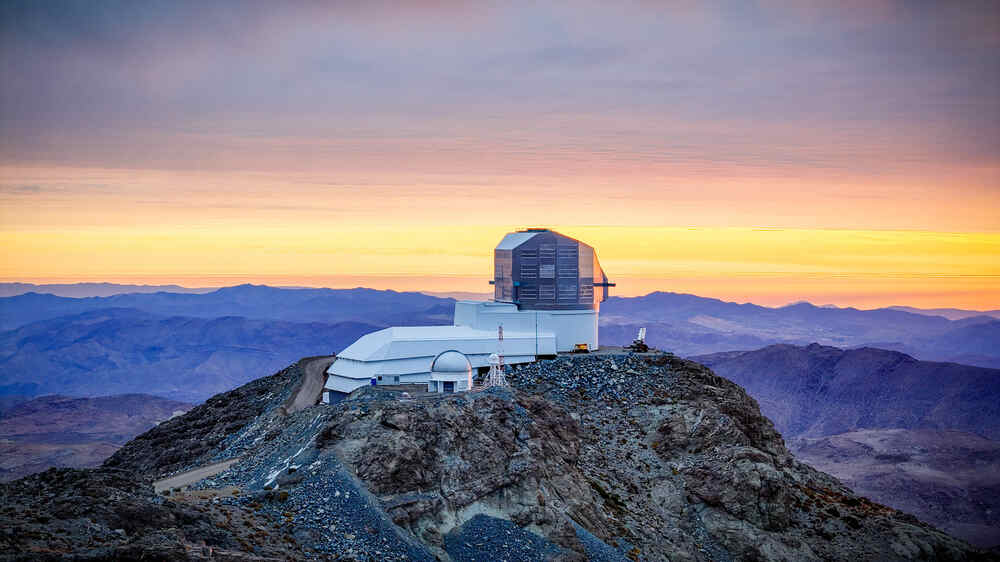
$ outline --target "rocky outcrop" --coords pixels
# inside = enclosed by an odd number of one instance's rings
[[[230,469],[192,486],[207,493],[238,487],[242,493],[217,498],[219,505],[281,522],[275,527],[294,538],[302,556],[375,560],[555,559],[564,560],[975,560],[986,556],[968,545],[901,512],[858,497],[838,481],[795,460],[774,427],[744,390],[700,365],[665,354],[568,356],[519,367],[509,374],[512,388],[405,400],[393,393],[366,388],[337,404],[313,406],[283,417],[279,408],[302,375],[301,364],[222,396],[127,445],[108,464],[159,475],[217,459],[241,457]]]
[[[997,487],[996,452],[1000,446],[1000,370],[956,364],[919,361],[903,353],[871,348],[846,350],[814,344],[806,346],[775,345],[754,351],[722,353],[693,358],[747,389],[760,403],[762,409],[794,447],[797,457],[842,479],[862,495],[914,514],[982,547],[1000,543],[1000,511],[993,499]]]
[[[581,439],[579,424],[563,409],[554,406],[543,398],[500,389],[426,402],[375,401],[367,408],[351,407],[319,434],[318,447],[331,448],[380,499],[392,520],[438,550],[444,548],[444,535],[479,513],[511,520],[519,526],[538,532],[566,549],[583,552],[572,523],[579,520],[601,535],[609,535],[613,524],[599,507],[601,499],[578,468]]]
[[[531,366],[513,376],[528,391],[551,397],[581,417],[583,439],[580,466],[584,475],[603,490],[603,506],[620,524],[617,535],[606,540],[636,545],[635,555],[651,559],[738,560],[965,559],[976,554],[968,545],[901,513],[858,497],[833,478],[796,461],[786,449],[781,437],[743,389],[696,363],[669,356],[631,357],[555,361]]]

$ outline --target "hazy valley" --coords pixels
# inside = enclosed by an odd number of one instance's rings
[[[799,460],[838,478],[857,493],[915,515],[954,535],[981,546],[1000,546],[1000,442],[969,433],[946,430],[920,429],[865,429],[825,437],[796,439],[789,442],[789,448]]]
[[[21,403],[0,413],[0,480],[14,479],[55,466],[78,468],[96,466],[135,436],[172,417],[181,414],[190,409],[193,405],[144,394],[129,394],[89,398],[74,398],[56,395],[49,395]]]

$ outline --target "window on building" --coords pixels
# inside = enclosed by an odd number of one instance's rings
[[[543,285],[538,288],[538,301],[550,301],[555,300],[555,285]]]
[[[577,285],[574,283],[561,283],[558,287],[558,300],[563,301],[576,301],[578,297],[577,292]]]

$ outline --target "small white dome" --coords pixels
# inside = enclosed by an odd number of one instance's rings
[[[438,354],[432,362],[430,371],[433,373],[471,373],[472,368],[471,364],[466,356],[460,352],[453,350],[449,350]]]
[[[498,365],[499,363],[499,357],[497,353],[493,353],[489,355],[488,359],[488,363],[491,365]]]

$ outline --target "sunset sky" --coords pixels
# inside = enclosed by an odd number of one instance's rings
[[[51,282],[98,281],[214,286],[243,283],[487,292],[492,248],[506,230],[546,225],[594,244],[619,296],[666,290],[777,306],[799,300],[867,308],[898,304],[929,307],[1000,308],[1000,2],[787,1],[679,2],[389,2],[4,1],[0,16],[0,281]]]

